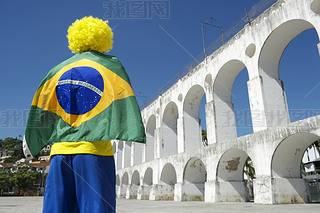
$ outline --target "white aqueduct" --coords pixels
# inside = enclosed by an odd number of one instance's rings
[[[290,123],[288,108],[283,83],[279,77],[279,63],[284,50],[291,40],[304,31],[313,27],[320,37],[320,0],[279,0],[245,27],[231,39],[175,84],[141,112],[147,135],[146,145],[120,141],[113,142],[117,170],[116,187],[118,197],[156,200],[171,199],[176,201],[195,200],[203,200],[207,202],[248,201],[249,193],[243,174],[243,168],[248,156],[252,159],[257,177],[253,180],[254,202],[268,204],[291,203],[303,203],[308,201],[307,187],[300,173],[302,155],[308,146],[320,138],[320,115]],[[247,83],[252,121],[254,133],[237,138],[234,110],[231,100],[231,89],[237,75],[243,68],[247,68],[249,79]],[[199,106],[204,94],[206,98],[205,110],[208,146],[202,146],[201,125],[199,117]]]

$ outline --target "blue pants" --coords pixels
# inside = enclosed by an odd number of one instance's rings
[[[66,155],[55,155],[52,157],[49,171],[47,178],[43,207],[43,213],[108,213],[115,212],[116,204],[115,179],[115,165],[113,156],[102,156],[86,154],[68,154]]]

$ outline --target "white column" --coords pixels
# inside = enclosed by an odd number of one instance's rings
[[[234,111],[234,107],[232,103],[231,102],[227,102],[218,99],[214,100],[215,121],[216,133],[216,142],[229,140],[237,137],[236,126],[235,116]]]
[[[184,142],[185,144],[184,137],[184,128],[183,124],[184,124],[183,120],[183,116],[181,114],[177,121],[177,151],[178,153],[182,153],[185,151]]]
[[[290,122],[290,119],[288,111],[287,103],[283,86],[283,82],[281,80],[277,80],[273,78],[259,76],[252,79],[247,82],[250,104],[251,113],[253,129],[254,132],[266,129],[269,127],[272,127],[284,125]]]

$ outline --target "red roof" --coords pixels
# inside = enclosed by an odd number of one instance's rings
[[[1,166],[6,167],[12,167],[14,163],[0,163]]]
[[[29,163],[29,166],[37,167],[40,168],[45,167],[51,164],[49,163],[51,162],[40,162],[38,163]]]

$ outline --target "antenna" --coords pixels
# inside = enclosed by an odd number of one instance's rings
[[[207,25],[218,28],[221,30],[222,41],[222,45],[224,44],[223,27],[220,26],[215,18],[211,17],[208,17],[205,22],[201,22],[202,36],[204,52],[205,57],[207,57],[206,49],[205,45],[204,32],[204,25]],[[211,23],[214,21],[216,23]]]
[[[248,14],[246,8],[244,8],[246,16],[246,21],[250,26],[251,24],[251,22]]]

